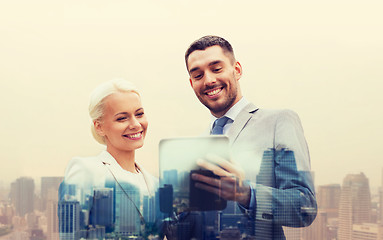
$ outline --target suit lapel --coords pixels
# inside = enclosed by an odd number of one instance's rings
[[[240,133],[244,128],[246,124],[252,117],[255,111],[259,110],[258,109],[254,104],[250,103],[243,108],[234,121],[228,133],[227,134],[230,140],[231,144],[233,144],[236,140]]]

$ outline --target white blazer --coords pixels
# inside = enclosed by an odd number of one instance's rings
[[[138,175],[127,171],[122,168],[113,157],[111,154],[106,151],[102,151],[99,155],[90,157],[75,157],[69,162],[65,172],[64,180],[65,184],[74,184],[85,192],[83,193],[91,194],[92,189],[99,187],[101,188],[105,186],[106,181],[116,181],[111,173],[111,171],[120,183],[124,182],[130,183],[138,187],[143,193],[147,192],[149,196],[153,196],[156,190],[159,181],[146,171],[136,163],[144,179],[145,184],[140,183]]]

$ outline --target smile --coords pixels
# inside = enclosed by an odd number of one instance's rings
[[[223,87],[219,88],[217,88],[207,91],[205,94],[210,97],[213,97],[217,95],[222,91]]]
[[[137,140],[142,138],[143,131],[140,132],[132,134],[130,134],[122,135],[125,137],[132,140]]]

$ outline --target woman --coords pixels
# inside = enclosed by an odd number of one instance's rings
[[[91,95],[89,109],[89,113],[92,120],[92,134],[99,143],[106,145],[106,150],[101,152],[98,156],[90,157],[76,157],[70,161],[65,172],[65,178],[60,190],[59,214],[60,224],[60,238],[67,238],[71,234],[76,238],[103,238],[108,237],[143,236],[148,229],[143,229],[144,226],[148,227],[148,223],[154,222],[156,217],[154,206],[154,193],[158,182],[136,162],[135,151],[143,146],[148,124],[141,102],[139,94],[133,84],[125,80],[117,79],[102,84],[95,89]],[[72,219],[67,218],[68,214]]]

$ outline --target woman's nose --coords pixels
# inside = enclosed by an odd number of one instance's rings
[[[140,127],[140,123],[138,119],[135,117],[134,116],[131,120],[130,125],[129,123],[129,128],[132,129],[134,129]]]

